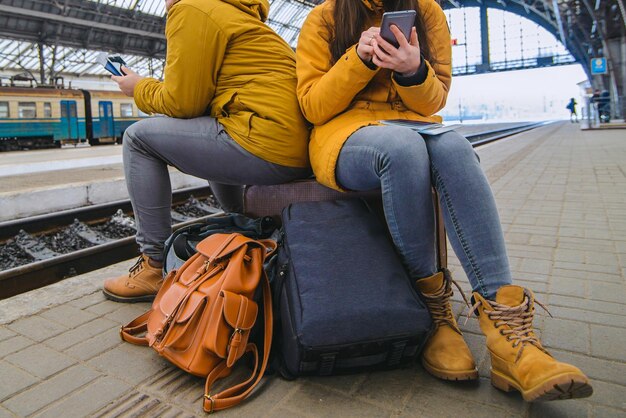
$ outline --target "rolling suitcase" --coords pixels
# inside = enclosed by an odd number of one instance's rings
[[[274,308],[281,317],[273,347],[279,360],[274,365],[284,377],[292,378],[302,375],[326,375],[347,373],[365,369],[389,369],[411,362],[416,358],[430,331],[431,321],[427,308],[416,293],[387,233],[387,229],[367,204],[362,199],[293,203],[283,210],[282,242],[278,252],[277,273],[273,282]]]

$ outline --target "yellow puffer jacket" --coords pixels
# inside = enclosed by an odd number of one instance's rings
[[[301,108],[305,116],[314,126],[309,147],[312,168],[319,182],[330,187],[341,190],[336,180],[335,169],[340,150],[349,136],[357,130],[365,126],[378,124],[377,121],[385,119],[406,119],[424,121],[440,122],[442,118],[433,115],[444,107],[451,81],[451,49],[450,34],[445,16],[439,5],[433,0],[419,0],[419,6],[422,12],[436,63],[426,62],[428,73],[426,80],[422,84],[407,87],[399,86],[392,77],[392,71],[385,69],[370,70],[357,55],[355,44],[332,66],[328,42],[330,38],[326,22],[333,22],[332,9],[335,2],[328,0],[314,8],[308,16],[301,30],[296,51],[298,84],[297,93]],[[371,26],[380,26],[381,13],[372,11]]]
[[[134,96],[137,106],[146,113],[159,113],[178,118],[190,118],[207,115],[217,118],[231,137],[247,151],[269,162],[292,167],[305,167],[309,165],[307,148],[309,131],[300,111],[296,95],[295,55],[289,45],[264,23],[269,11],[268,0],[181,0],[169,9],[166,26],[167,52],[164,82],[147,77],[136,86]]]

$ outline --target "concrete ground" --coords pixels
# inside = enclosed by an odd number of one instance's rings
[[[588,399],[526,404],[517,393],[504,394],[489,385],[489,360],[476,318],[461,326],[479,367],[481,378],[475,383],[449,383],[432,378],[417,364],[407,369],[324,378],[302,378],[292,382],[269,377],[253,397],[239,407],[217,413],[221,416],[318,417],[626,417],[626,136],[623,131],[582,131],[568,122],[543,127],[478,149],[497,199],[516,283],[532,288],[541,302],[546,303],[554,318],[538,311],[535,323],[545,345],[556,358],[576,364],[591,378],[595,393]],[[203,380],[180,372],[149,349],[120,342],[118,328],[147,309],[148,304],[126,305],[105,301],[99,289],[104,278],[127,271],[129,261],[0,302],[0,418],[18,416],[68,417],[81,416],[202,416]],[[455,277],[468,292],[470,287],[452,252],[449,259]],[[466,311],[457,294],[453,305],[463,324]]]

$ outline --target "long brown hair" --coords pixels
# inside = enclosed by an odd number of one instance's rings
[[[329,26],[331,37],[329,46],[333,64],[342,56],[349,47],[357,43],[368,22],[372,12],[367,7],[362,0],[334,0],[333,20],[334,24]],[[429,61],[433,61],[429,40],[426,34],[426,30],[423,17],[417,0],[384,0],[384,11],[416,10],[415,25],[422,55]]]

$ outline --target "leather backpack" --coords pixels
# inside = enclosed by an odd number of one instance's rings
[[[259,383],[264,374],[268,361],[272,336],[272,307],[269,283],[263,267],[264,260],[276,250],[276,242],[269,240],[253,240],[237,233],[212,235],[197,244],[197,252],[178,269],[168,274],[149,311],[140,316],[121,329],[121,339],[134,344],[150,346],[168,360],[189,373],[206,378],[203,409],[208,412],[229,408],[243,401]],[[216,394],[210,395],[211,385],[220,378],[228,376],[236,362],[246,353],[252,353],[255,362],[252,374],[247,380]],[[258,286],[262,287],[264,310],[264,335],[263,358],[259,362],[259,351],[256,345],[248,342],[251,329],[255,323],[260,308],[253,298]]]

